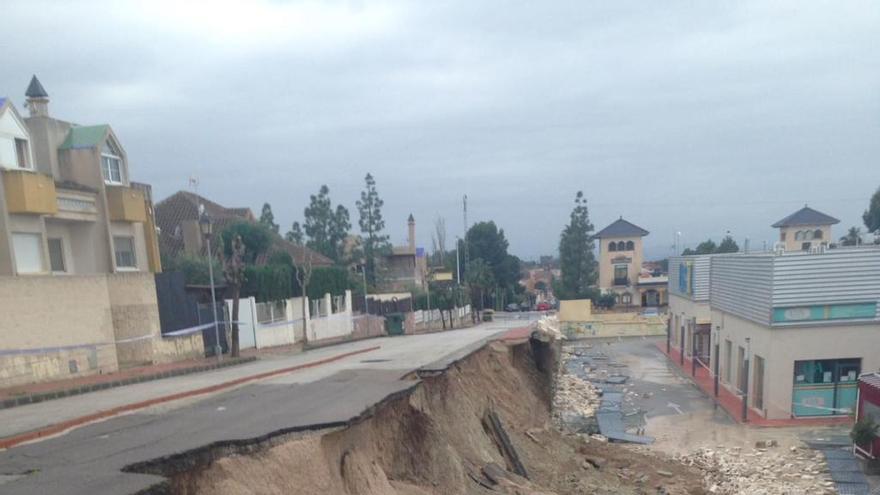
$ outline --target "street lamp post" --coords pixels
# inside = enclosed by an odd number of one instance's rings
[[[366,275],[366,265],[363,265],[361,270],[362,274],[364,291],[364,310],[365,314],[369,314],[368,307],[368,295]]]
[[[199,224],[200,230],[206,241],[209,274],[209,278],[211,289],[211,297],[214,320],[215,346],[215,351],[218,361],[222,361],[222,348],[220,344],[219,333],[219,326],[217,309],[213,268],[213,259],[211,245],[211,239],[213,231],[213,225],[210,218],[204,212],[204,207],[202,204],[199,210],[202,210],[199,220]]]
[[[750,337],[745,337],[746,346],[746,350],[743,368],[741,372],[743,375],[742,385],[743,387],[742,391],[743,395],[742,406],[742,422],[746,423],[748,419],[748,409],[749,393],[748,394],[749,385],[750,349]]]
[[[461,272],[460,267],[460,250],[461,244],[460,238],[456,237],[456,280],[459,287],[461,284],[460,276]]]

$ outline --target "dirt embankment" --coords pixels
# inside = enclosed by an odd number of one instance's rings
[[[493,343],[440,375],[427,378],[407,396],[394,399],[378,408],[371,416],[347,428],[323,433],[319,432],[254,449],[246,455],[229,455],[188,471],[171,475],[170,492],[178,494],[438,495],[457,494],[698,494],[704,493],[699,471],[670,460],[557,431],[550,416],[550,376],[542,362],[547,353],[534,345]],[[529,479],[513,474],[517,463],[499,447],[498,432],[487,426],[487,412],[495,411]]]

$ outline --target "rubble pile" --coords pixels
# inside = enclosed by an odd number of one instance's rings
[[[537,329],[544,333],[552,336],[556,339],[561,340],[565,339],[565,337],[560,330],[558,318],[555,314],[551,316],[543,316],[537,323]]]
[[[773,495],[817,495],[837,493],[821,453],[804,448],[792,447],[787,450],[776,448],[775,442],[758,442],[758,447],[751,451],[745,451],[739,447],[710,449],[705,448],[675,458],[686,465],[697,467],[705,473],[704,485],[709,493],[721,495],[736,494]]]
[[[563,363],[562,372],[558,375],[552,408],[553,414],[558,421],[565,423],[564,416],[569,418],[573,415],[583,418],[593,417],[599,405],[600,399],[599,393],[592,383],[565,371],[566,364],[573,354],[567,349],[563,348],[562,359]]]

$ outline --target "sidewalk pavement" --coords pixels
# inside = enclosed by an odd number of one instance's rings
[[[666,341],[660,341],[656,343],[657,348],[701,390],[708,396],[716,401],[736,423],[742,423],[742,399],[719,383],[719,396],[714,398],[714,379],[709,369],[703,366],[698,362],[696,368],[696,375],[692,375],[692,361],[690,357],[684,356],[684,365],[681,364],[681,354],[676,348],[670,348],[670,353],[666,353]],[[851,423],[850,417],[767,419],[757,413],[753,408],[749,407],[747,413],[747,420],[745,424],[758,427],[819,426],[830,426]]]
[[[292,355],[273,354],[235,366],[220,368],[209,371],[178,376],[161,380],[138,383],[101,391],[7,409],[0,409],[0,449],[8,448],[40,438],[57,434],[85,424],[155,405],[232,388],[250,382],[376,350],[380,348],[379,342],[374,341],[359,341]]]
[[[117,372],[83,376],[61,380],[20,385],[0,389],[0,409],[13,407],[81,394],[127,385],[216,369],[251,362],[257,359],[255,352],[235,359],[225,356],[221,362],[214,358],[191,359],[177,362],[142,366],[118,370]]]

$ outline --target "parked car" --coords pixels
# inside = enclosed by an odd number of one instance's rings
[[[549,303],[545,302],[542,302],[536,305],[536,311],[549,311],[553,308],[552,307]]]
[[[520,305],[516,303],[510,303],[505,306],[505,311],[510,312],[519,312],[520,310]]]

